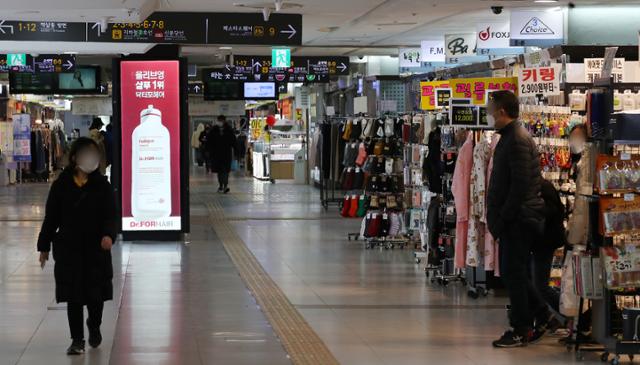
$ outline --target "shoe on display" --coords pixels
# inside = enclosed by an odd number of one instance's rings
[[[504,333],[501,338],[493,342],[493,346],[497,348],[508,348],[525,347],[528,343],[528,339],[524,336],[516,334],[514,331],[510,330]]]
[[[93,327],[89,325],[89,321],[87,319],[87,325],[89,332],[89,341],[88,339],[89,344],[92,348],[96,348],[99,347],[102,341],[102,337],[100,329],[100,327]]]
[[[83,340],[73,340],[72,344],[70,346],[67,350],[67,355],[79,355],[84,354],[85,350],[85,341]]]

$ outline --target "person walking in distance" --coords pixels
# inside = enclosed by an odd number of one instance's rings
[[[534,331],[534,322],[542,324],[549,320],[549,311],[545,302],[533,285],[528,272],[532,248],[536,237],[541,237],[544,230],[544,203],[541,193],[541,176],[539,155],[536,145],[529,133],[518,120],[519,114],[519,100],[511,91],[498,91],[491,93],[487,108],[488,124],[496,128],[501,137],[495,149],[493,160],[494,161],[487,198],[487,223],[490,231],[499,241],[501,276],[509,296],[511,308],[509,317],[512,330],[506,331],[501,338],[493,342],[493,346],[503,348],[526,346],[540,339],[541,333]]]
[[[111,248],[116,238],[116,211],[113,190],[106,177],[100,173],[101,149],[93,139],[81,137],[72,144],[69,154],[69,165],[52,185],[47,200],[44,220],[37,243],[37,248],[40,253],[39,261],[43,269],[49,258],[49,252],[53,249],[56,302],[67,302],[67,313],[72,342],[66,353],[70,355],[83,354],[85,349],[84,332],[84,305],[88,310],[88,318],[86,323],[89,330],[89,344],[95,348],[101,344],[102,336],[100,331],[104,302],[113,299]]]
[[[216,125],[210,129],[210,133],[207,139],[210,150],[210,156],[212,160],[212,169],[217,175],[219,185],[218,192],[228,193],[230,190],[228,186],[229,178],[233,156],[233,152],[236,145],[236,138],[232,127],[227,121],[225,116],[221,115],[217,119]]]

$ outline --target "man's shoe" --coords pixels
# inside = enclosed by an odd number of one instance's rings
[[[528,342],[528,338],[517,334],[514,331],[510,330],[505,332],[501,338],[493,342],[493,346],[497,348],[510,348],[523,347],[527,346]]]
[[[228,194],[230,191],[230,189],[229,188],[225,188],[224,190],[224,194]]]
[[[528,342],[529,344],[533,344],[537,343],[545,336],[547,332],[546,328],[535,328],[532,332],[530,337],[529,338]]]
[[[219,193],[221,193],[225,190],[221,187],[219,187],[217,191]]]
[[[67,350],[67,355],[79,355],[84,354],[85,350],[85,341],[83,340],[73,340],[72,344],[70,346]]]
[[[89,341],[88,339],[89,344],[92,348],[96,348],[99,347],[102,341],[102,337],[100,329],[100,327],[93,327],[92,329],[87,320],[87,324],[89,331]]]

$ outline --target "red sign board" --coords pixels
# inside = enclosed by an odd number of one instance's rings
[[[122,217],[123,231],[181,231],[180,176],[181,172],[180,155],[180,68],[179,61],[122,61],[120,66],[121,76],[122,177]]]

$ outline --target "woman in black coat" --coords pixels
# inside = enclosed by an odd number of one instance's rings
[[[89,332],[89,344],[94,348],[99,346],[102,340],[100,330],[104,301],[113,299],[111,248],[116,237],[116,215],[115,202],[112,188],[106,177],[101,174],[98,168],[102,157],[99,146],[90,138],[80,138],[72,145],[69,156],[70,164],[52,185],[47,202],[44,222],[38,240],[38,250],[40,254],[40,263],[43,268],[49,257],[49,252],[53,243],[54,274],[56,285],[56,302],[67,302],[67,311],[72,340],[72,344],[67,351],[68,355],[82,354],[84,350],[83,306],[87,306],[89,315],[87,321]]]
[[[212,161],[212,170],[217,173],[219,185],[218,192],[224,192],[225,194],[229,192],[228,183],[233,156],[233,151],[236,146],[236,139],[234,131],[224,116],[219,116],[217,123],[211,130],[207,140]]]

